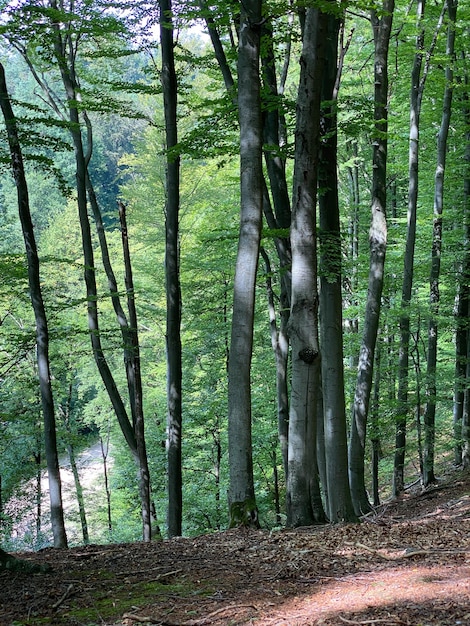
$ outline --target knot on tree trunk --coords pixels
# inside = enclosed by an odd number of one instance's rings
[[[318,351],[311,347],[306,347],[299,351],[298,355],[301,360],[308,364],[312,364],[314,360],[318,357]]]

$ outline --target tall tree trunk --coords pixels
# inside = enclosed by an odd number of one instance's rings
[[[423,58],[424,34],[423,22],[425,7],[425,0],[417,0],[417,27],[416,48],[411,75],[410,115],[408,212],[401,304],[400,327],[400,339],[398,369],[398,401],[397,405],[394,469],[392,490],[394,496],[398,496],[404,489],[404,469],[406,445],[406,428],[408,408],[408,397],[410,322],[409,308],[411,300],[414,268],[414,255],[416,235],[417,202],[418,198],[420,112],[425,79],[427,75],[421,76],[421,71]]]
[[[89,177],[87,167],[91,154],[92,145],[89,140],[87,153],[83,144],[78,104],[80,100],[80,90],[77,80],[74,62],[75,55],[69,52],[73,44],[70,31],[61,29],[59,23],[53,23],[55,54],[60,70],[66,96],[71,135],[75,153],[77,202],[81,233],[85,268],[84,273],[87,297],[88,325],[94,358],[112,405],[119,424],[136,464],[140,468],[140,461],[134,425],[130,420],[122,398],[104,353],[101,342],[99,322],[97,287],[94,260],[94,252],[88,212],[87,194],[90,194],[90,201],[96,218],[100,216]],[[103,234],[100,230],[98,218],[97,225],[104,265],[107,269],[108,280],[113,279],[106,248],[103,244]],[[129,395],[133,411],[135,399],[133,386],[135,372],[132,372],[132,382],[128,375]],[[122,310],[113,290],[113,302],[118,319]],[[126,324],[122,323],[121,328],[127,344],[128,330]],[[148,516],[145,501],[141,501],[142,515]],[[50,6],[58,11],[56,0],[50,0]],[[84,113],[88,135],[90,135],[90,126]],[[140,471],[138,476],[143,479],[145,472]],[[145,534],[144,539],[149,540],[151,535]],[[144,530],[149,527],[148,523],[144,525]],[[143,492],[140,484],[140,496]],[[110,288],[115,289],[110,282]],[[129,367],[126,372],[129,376]]]
[[[107,462],[109,451],[109,431],[108,433],[106,445],[105,445],[101,436],[100,437],[100,445],[103,463],[103,469],[105,492],[106,496],[107,510],[107,516],[108,530],[110,534],[112,531],[112,516],[111,497],[111,493],[109,483],[108,465]]]
[[[36,342],[38,373],[44,422],[44,436],[50,495],[51,519],[54,544],[55,548],[67,548],[67,540],[65,528],[60,475],[57,448],[54,402],[51,383],[49,356],[49,336],[47,319],[42,294],[40,278],[39,261],[32,220],[30,212],[28,190],[24,169],[23,158],[19,140],[16,120],[9,99],[3,65],[0,64],[0,103],[7,131],[13,174],[17,189],[18,207],[27,257],[30,294],[36,325]]]
[[[241,5],[240,29],[238,57],[238,106],[240,130],[240,167],[241,191],[240,232],[235,273],[231,339],[228,372],[228,400],[229,470],[230,474],[229,497],[230,526],[243,525],[258,525],[258,514],[255,496],[253,474],[251,420],[251,390],[250,379],[252,352],[256,277],[262,224],[263,192],[262,159],[262,129],[259,66],[260,44],[260,29],[262,17],[261,0],[248,0]]]
[[[171,0],[160,0],[160,35],[162,54],[162,69],[161,76],[164,99],[166,146],[167,151],[166,174],[166,248],[165,259],[167,314],[166,336],[167,350],[167,406],[168,412],[167,425],[168,485],[168,537],[180,536],[182,532],[182,368],[181,327],[181,293],[179,269],[179,212],[180,160],[178,155],[172,153],[178,141],[177,124],[177,79],[175,70],[172,9]]]
[[[59,413],[61,416],[66,433],[66,445],[74,481],[80,520],[84,545],[89,544],[89,537],[85,506],[83,495],[83,491],[76,461],[75,451],[75,447],[73,443],[73,436],[71,424],[72,398],[72,394],[73,388],[71,383],[67,383],[67,394],[64,403],[59,404]]]
[[[381,363],[381,346],[379,342],[375,357],[375,366],[373,396],[371,406],[371,431],[370,435],[372,450],[372,486],[373,502],[374,506],[380,506],[379,485],[379,472],[380,450],[380,438],[379,419],[380,397]]]
[[[436,398],[437,392],[436,377],[438,324],[437,318],[439,310],[440,300],[439,286],[442,242],[442,224],[444,189],[444,178],[445,172],[448,134],[450,123],[453,93],[453,70],[455,39],[455,30],[457,7],[457,0],[448,0],[447,5],[449,21],[448,25],[446,51],[447,63],[445,74],[446,84],[444,92],[442,117],[437,142],[437,164],[435,178],[433,237],[430,278],[430,317],[428,329],[428,338],[426,388],[426,406],[424,416],[423,483],[425,487],[435,482],[434,463]]]
[[[462,465],[464,469],[470,468],[470,385],[468,381],[470,381],[470,330],[467,333],[467,360],[466,375],[467,385],[464,394],[464,398],[462,420]]]
[[[281,321],[280,328],[278,328],[277,322],[274,292],[271,279],[272,271],[270,260],[268,255],[264,248],[261,248],[261,254],[265,262],[266,274],[266,285],[268,301],[268,309],[270,325],[271,342],[276,361],[276,388],[278,419],[278,430],[282,461],[283,463],[284,475],[287,480],[288,464],[288,424],[289,410],[287,381],[288,373],[287,369],[288,357],[288,339],[286,333],[286,327],[281,315]]]
[[[292,280],[291,313],[288,327],[292,348],[292,385],[289,421],[288,470],[287,491],[287,522],[289,526],[302,526],[324,521],[324,513],[320,498],[316,457],[316,428],[318,397],[320,390],[320,358],[318,336],[318,316],[316,207],[319,149],[322,45],[326,34],[325,16],[316,9],[307,8],[300,65],[300,77],[297,104],[297,118],[295,136],[295,160],[291,234],[292,258]]]
[[[406,433],[407,415],[409,411],[408,393],[410,342],[410,318],[409,309],[412,297],[412,290],[414,270],[414,252],[415,248],[419,174],[419,142],[421,105],[431,57],[437,41],[437,34],[441,28],[443,16],[442,12],[437,25],[432,42],[426,55],[426,62],[423,69],[425,31],[424,26],[425,0],[417,0],[417,28],[416,47],[411,74],[410,113],[408,209],[401,304],[400,325],[400,339],[398,369],[398,382],[394,468],[392,487],[392,493],[396,497],[404,490],[404,471],[406,447]]]
[[[468,376],[470,354],[468,349],[470,332],[470,107],[468,89],[468,75],[465,74],[465,89],[463,95],[463,113],[466,129],[465,140],[466,140],[464,160],[465,164],[464,179],[463,216],[462,225],[464,230],[463,257],[461,261],[459,274],[456,311],[456,331],[455,335],[456,355],[453,416],[454,424],[454,461],[457,465],[463,462],[463,447],[465,446],[467,457],[465,463],[469,465],[470,440],[467,435],[465,443],[462,434],[464,408],[470,382]]]
[[[128,332],[130,343],[129,349],[131,358],[130,367],[132,374],[132,403],[133,427],[135,434],[137,448],[139,473],[138,479],[141,505],[142,527],[143,541],[150,541],[152,536],[151,511],[150,477],[145,438],[143,402],[143,395],[137,314],[135,302],[135,292],[133,278],[125,205],[119,202],[119,211],[125,271],[125,281],[127,296],[127,306],[129,313],[129,327]]]
[[[394,7],[394,0],[384,0],[379,15],[373,9],[371,16],[374,39],[374,119],[375,133],[373,145],[372,195],[371,199],[372,221],[369,238],[370,244],[370,262],[368,292],[364,322],[363,336],[359,357],[357,381],[353,407],[349,453],[349,466],[351,490],[355,511],[359,515],[368,512],[371,508],[365,487],[364,468],[366,429],[372,383],[374,356],[379,324],[384,276],[384,269],[387,238],[386,201],[386,182],[388,133],[388,54]]]
[[[320,268],[321,285],[320,296],[320,319],[322,354],[322,383],[326,472],[326,484],[322,486],[328,495],[328,515],[330,522],[358,521],[353,508],[349,484],[346,415],[344,391],[343,340],[342,296],[340,215],[338,195],[337,162],[337,69],[338,39],[340,20],[334,13],[328,13],[323,65],[321,140],[319,166],[319,195],[321,263]]]
[[[261,60],[262,64],[263,92],[268,103],[263,112],[263,128],[264,154],[274,208],[272,208],[267,184],[263,182],[263,210],[269,229],[286,231],[290,227],[291,212],[285,167],[285,160],[281,155],[281,144],[284,140],[285,122],[277,106],[272,107],[272,102],[279,100],[275,63],[275,58],[271,25],[265,22],[262,29],[265,51]],[[291,286],[291,259],[290,242],[287,234],[275,238],[275,245],[280,264],[280,298],[279,317],[280,321],[279,328],[276,332],[276,340],[272,343],[276,361],[276,382],[279,438],[285,476],[287,480],[288,404],[288,378],[287,373],[289,349],[289,341],[287,331],[287,325],[289,317]],[[212,19],[206,17],[206,21],[216,57],[222,74],[227,91],[233,95],[233,103],[237,105],[234,80],[216,27]],[[284,72],[287,71],[290,52],[289,45],[284,64]],[[285,76],[281,76],[281,91],[284,87]],[[204,10],[204,3],[200,1],[200,6]]]
[[[263,112],[263,131],[264,155],[274,209],[274,213],[271,209],[267,186],[264,191],[263,211],[269,228],[285,231],[289,229],[291,222],[291,208],[286,175],[285,159],[282,155],[281,145],[285,124],[278,105],[279,101],[272,27],[271,23],[265,23],[261,32],[264,43],[264,52],[262,59],[263,94],[267,104]],[[279,270],[280,277],[279,330],[276,335],[276,342],[272,343],[276,361],[276,380],[278,419],[278,431],[285,478],[287,482],[288,462],[288,423],[289,415],[288,392],[288,373],[289,340],[287,330],[289,315],[292,283],[291,278],[291,250],[289,237],[285,234],[275,238],[275,243],[280,265]],[[277,106],[272,106],[273,101]]]

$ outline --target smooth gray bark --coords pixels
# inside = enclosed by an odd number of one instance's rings
[[[404,262],[400,323],[400,340],[398,370],[398,406],[396,418],[396,433],[393,480],[392,491],[394,496],[398,496],[404,489],[404,468],[406,444],[406,430],[408,407],[409,351],[410,331],[410,321],[409,308],[411,300],[414,269],[414,254],[415,248],[419,169],[419,139],[421,104],[425,80],[425,76],[421,76],[422,60],[423,62],[424,30],[423,23],[425,7],[425,0],[417,0],[417,27],[416,48],[411,75],[410,114],[408,207],[406,242]]]
[[[265,53],[262,59],[263,92],[270,104],[265,107],[263,118],[263,129],[264,155],[273,202],[271,203],[267,182],[263,181],[263,211],[268,227],[274,230],[286,230],[290,227],[291,210],[286,177],[285,160],[282,156],[282,144],[285,140],[285,122],[277,107],[272,107],[272,100],[279,100],[272,32],[272,28],[265,22],[263,25],[262,36],[264,40]],[[289,349],[289,341],[287,331],[287,325],[289,317],[291,286],[291,262],[290,241],[287,234],[274,239],[280,266],[280,288],[279,324],[275,339],[272,343],[276,361],[276,389],[279,439],[285,475],[287,478],[287,450],[288,428],[288,380],[287,373]],[[213,19],[206,17],[206,22],[216,58],[224,80],[227,91],[233,95],[234,106],[238,104],[236,98],[235,85],[219,34]],[[284,89],[285,75],[289,62],[290,46],[288,47],[282,71],[280,89]],[[199,4],[204,11],[203,3]]]
[[[127,297],[127,308],[129,312],[129,326],[127,330],[129,345],[127,349],[129,353],[128,381],[134,432],[136,441],[138,460],[138,481],[141,506],[142,534],[144,541],[150,541],[152,536],[152,526],[150,480],[150,475],[146,448],[143,405],[143,392],[141,371],[140,348],[138,332],[138,325],[133,276],[126,215],[126,208],[123,203],[119,203],[119,212],[125,272],[125,282]],[[156,520],[152,521],[156,524]]]
[[[251,421],[251,388],[250,379],[253,339],[255,292],[262,222],[263,196],[261,99],[259,70],[261,10],[261,0],[250,0],[241,5],[238,59],[238,106],[240,130],[240,178],[241,188],[240,231],[234,282],[234,292],[228,374],[228,382],[229,488],[229,506],[230,526],[241,525],[258,525],[258,514],[255,496],[253,474]]]
[[[162,55],[162,64],[161,79],[163,88],[167,158],[166,165],[166,202],[165,231],[166,235],[165,264],[167,310],[166,329],[167,364],[167,446],[168,468],[168,534],[171,538],[182,534],[182,358],[181,335],[181,291],[179,269],[179,246],[180,160],[178,154],[172,154],[178,142],[177,111],[177,80],[175,67],[172,10],[171,0],[160,0],[160,36]]]
[[[321,48],[325,35],[325,17],[317,9],[309,8],[306,13],[300,68],[295,139],[295,156],[291,235],[292,257],[292,282],[291,311],[288,328],[292,349],[292,377],[289,428],[287,496],[287,525],[292,526],[302,526],[324,521],[325,517],[320,496],[316,458],[316,428],[318,397],[320,390],[320,354],[318,336],[318,317],[316,208],[318,173],[321,83]]]
[[[36,348],[39,384],[41,396],[44,425],[44,437],[49,486],[51,518],[54,548],[67,548],[67,539],[64,520],[61,483],[57,448],[55,410],[51,382],[49,355],[49,336],[48,325],[41,287],[39,259],[30,210],[28,188],[24,170],[23,157],[18,135],[17,123],[11,105],[7,90],[4,67],[0,63],[0,103],[6,126],[13,175],[17,189],[18,206],[27,259],[30,295],[36,323]]]
[[[356,514],[361,515],[369,511],[371,507],[365,487],[364,468],[366,429],[372,383],[375,348],[378,334],[384,276],[385,257],[387,241],[386,192],[388,112],[388,55],[395,0],[384,0],[379,14],[373,10],[371,16],[374,40],[374,124],[371,207],[372,211],[372,220],[369,237],[370,247],[370,260],[368,290],[361,347],[359,356],[357,380],[353,408],[349,449],[349,467],[351,491]]]
[[[464,157],[465,167],[463,188],[464,192],[463,203],[464,209],[463,213],[462,226],[464,230],[463,255],[458,271],[459,275],[456,310],[456,332],[455,337],[456,355],[453,416],[454,428],[454,462],[457,466],[463,462],[463,451],[464,445],[466,450],[466,465],[469,465],[470,440],[468,436],[468,422],[466,428],[466,440],[464,440],[462,427],[465,409],[465,403],[467,403],[467,419],[468,417],[468,403],[470,380],[468,376],[468,371],[470,359],[469,345],[470,329],[470,107],[468,89],[468,75],[465,75],[465,89],[462,96],[463,104],[463,115],[466,129],[465,138],[466,143]]]
[[[76,73],[73,31],[66,29],[61,29],[59,23],[52,23],[54,37],[54,52],[59,67],[67,101],[68,121],[75,154],[77,202],[85,267],[84,272],[87,300],[88,325],[94,358],[120,426],[134,460],[139,468],[139,490],[141,497],[149,487],[142,485],[141,481],[148,479],[148,472],[142,469],[139,455],[143,450],[138,448],[134,424],[130,420],[120,392],[108,363],[101,343],[93,243],[88,212],[88,195],[95,216],[102,256],[111,290],[114,307],[127,347],[129,335],[129,329],[115,290],[115,280],[109,260],[103,228],[100,228],[101,217],[89,176],[88,165],[92,152],[91,129],[85,110],[83,112],[88,142],[86,151],[82,137],[81,122],[78,103],[80,99],[80,87]],[[135,370],[129,367],[129,353],[125,346],[125,359],[130,401],[135,414]],[[148,519],[149,510],[145,500],[141,500],[144,533],[143,540],[150,540],[150,523]],[[52,95],[45,86],[52,107],[60,114]],[[57,0],[50,0],[50,7],[58,11]]]
[[[418,0],[417,5],[417,27],[416,46],[411,75],[410,110],[408,206],[406,239],[401,303],[397,401],[394,469],[392,484],[392,494],[397,497],[404,489],[404,473],[406,446],[406,434],[407,416],[410,409],[408,399],[410,343],[410,316],[409,312],[412,296],[412,289],[414,273],[414,259],[419,179],[419,146],[421,105],[430,62],[437,40],[437,35],[442,25],[443,11],[440,17],[430,46],[426,54],[426,61],[423,68],[425,30],[424,26],[425,0]]]
[[[352,503],[349,483],[348,468],[347,428],[344,389],[342,291],[341,240],[337,169],[337,119],[336,108],[337,94],[339,18],[332,13],[327,15],[327,27],[324,51],[322,94],[322,135],[320,147],[319,179],[320,249],[320,277],[321,281],[320,300],[320,320],[322,355],[322,382],[326,477],[326,483],[323,487],[327,494],[329,520],[333,523],[357,520]]]
[[[444,179],[445,173],[448,135],[450,124],[454,86],[453,69],[455,41],[455,29],[457,9],[457,0],[448,0],[447,4],[448,18],[448,24],[446,50],[447,62],[445,73],[446,86],[444,90],[443,105],[441,121],[437,142],[437,163],[435,176],[433,238],[431,256],[430,287],[430,318],[428,328],[427,366],[426,379],[426,405],[423,419],[424,427],[423,470],[423,486],[428,486],[435,481],[434,464],[435,442],[435,425],[437,386],[438,316],[440,303],[440,294],[439,289],[442,242],[443,209],[444,205]]]

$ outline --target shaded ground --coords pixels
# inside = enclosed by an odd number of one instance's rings
[[[470,624],[470,475],[455,472],[448,483],[424,492],[407,495],[403,500],[385,505],[359,525],[328,526],[270,532],[235,530],[189,539],[179,539],[149,544],[97,545],[63,551],[51,549],[20,556],[36,563],[47,563],[54,569],[48,574],[0,573],[0,625],[50,624],[73,625],[127,625],[145,623],[163,626],[221,626],[251,624],[262,626],[332,626],[347,624],[400,624],[410,626],[453,626]]]

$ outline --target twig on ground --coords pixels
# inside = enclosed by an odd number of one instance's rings
[[[360,621],[351,620],[343,617],[339,614],[339,619],[344,623],[353,625],[357,626],[377,624],[379,623],[392,624],[407,625],[408,623],[403,621],[396,617],[382,618],[372,619]]]
[[[55,610],[69,597],[74,589],[74,585],[73,584],[69,584],[69,585],[64,593],[58,601],[51,606]]]
[[[437,555],[442,554],[462,554],[470,552],[464,549],[447,550],[445,549],[416,549],[412,548],[399,555],[393,556],[387,555],[380,551],[365,545],[361,543],[357,542],[356,547],[363,549],[376,555],[386,560],[395,561],[408,558],[415,556]]]
[[[152,618],[147,616],[140,616],[136,614],[128,613],[127,613],[122,616],[122,620],[127,619],[139,622],[140,623],[145,623],[154,622],[156,621]]]
[[[210,613],[203,618],[188,621],[181,624],[181,626],[203,626],[210,623],[213,617],[225,611],[237,610],[243,608],[251,608],[255,610],[259,610],[256,606],[252,604],[235,604],[222,607]]]

